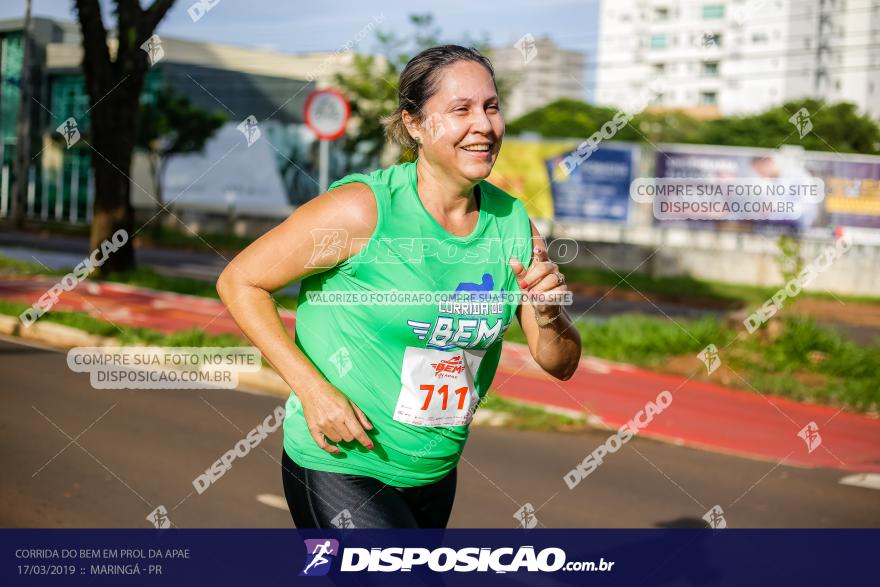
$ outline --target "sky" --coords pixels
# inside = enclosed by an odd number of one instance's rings
[[[190,40],[214,42],[293,53],[317,51],[336,51],[357,38],[363,39],[353,50],[367,52],[375,47],[373,34],[362,32],[371,23],[377,29],[404,34],[412,31],[408,18],[410,14],[432,13],[445,41],[486,40],[493,46],[511,45],[528,33],[535,37],[550,36],[558,46],[586,53],[588,64],[595,59],[599,0],[516,0],[475,2],[471,0],[378,0],[374,1],[354,0],[219,0],[208,10],[191,10],[198,0],[177,0],[158,28],[158,34]],[[32,0],[33,15],[74,22],[73,0]],[[3,0],[0,4],[0,19],[23,17],[25,0]],[[109,29],[114,21],[109,9],[114,4],[109,0],[99,0],[105,12],[105,24]],[[587,100],[592,98],[593,75],[587,66],[584,95]],[[201,12],[201,16],[194,22],[189,11]],[[141,0],[142,7],[153,0]],[[200,0],[206,4],[213,0]]]
[[[335,51],[351,40],[371,21],[381,18],[381,26],[387,30],[408,31],[408,14],[431,12],[446,38],[453,40],[488,37],[492,44],[512,44],[528,32],[537,37],[548,34],[562,47],[591,53],[595,44],[598,0],[512,0],[489,2],[462,0],[425,1],[421,0],[392,0],[367,2],[360,0],[293,1],[289,0],[220,0],[194,23],[187,10],[197,0],[178,0],[158,29],[158,33],[192,40],[217,42],[289,52]],[[33,0],[33,15],[69,20],[75,20],[72,10],[73,0]],[[24,12],[24,0],[4,0],[0,5],[0,18],[22,17]],[[100,0],[109,20],[110,0]],[[140,0],[143,6],[149,0]]]

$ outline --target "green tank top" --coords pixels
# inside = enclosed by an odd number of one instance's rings
[[[423,486],[440,480],[456,466],[468,436],[470,420],[493,380],[500,356],[503,336],[518,307],[488,293],[520,292],[508,260],[515,256],[527,267],[531,260],[532,241],[528,215],[522,202],[484,180],[479,185],[479,219],[473,232],[465,237],[450,234],[426,211],[417,194],[416,162],[401,164],[367,174],[351,174],[331,184],[330,189],[352,182],[368,184],[376,199],[378,212],[375,231],[361,251],[331,269],[308,276],[302,281],[296,318],[295,342],[326,379],[364,411],[372,424],[373,450],[367,450],[356,441],[337,443],[341,453],[334,455],[320,449],[309,433],[302,410],[289,410],[284,422],[284,448],[291,459],[304,467],[324,471],[371,476],[395,487]],[[424,300],[406,304],[349,304],[354,296],[398,292],[457,292],[449,301]],[[315,302],[315,294],[329,301],[331,294],[347,303],[325,304]]]

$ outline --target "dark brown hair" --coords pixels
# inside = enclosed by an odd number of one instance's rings
[[[400,74],[398,94],[398,107],[393,113],[381,119],[386,135],[389,139],[407,149],[417,150],[418,144],[410,135],[404,123],[403,112],[409,112],[418,123],[423,121],[423,110],[426,103],[437,91],[443,69],[459,61],[472,61],[484,66],[490,74],[494,85],[495,79],[494,70],[489,60],[476,49],[455,45],[442,45],[423,50],[409,61]]]

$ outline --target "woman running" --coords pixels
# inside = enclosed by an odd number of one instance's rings
[[[240,328],[292,388],[292,400],[283,427],[282,480],[294,524],[299,528],[446,527],[456,490],[456,467],[469,432],[471,417],[490,387],[499,361],[503,334],[516,314],[536,362],[552,376],[566,381],[576,370],[581,352],[581,338],[561,304],[549,302],[511,303],[504,293],[564,293],[568,289],[557,265],[548,260],[545,244],[520,201],[486,181],[500,151],[505,127],[491,63],[475,49],[446,45],[425,50],[409,61],[399,77],[399,108],[384,121],[388,137],[417,153],[417,161],[341,178],[239,254],[218,279],[218,292]],[[285,330],[269,293],[295,280],[302,280],[293,341]],[[451,292],[445,299],[390,300],[389,294]]]

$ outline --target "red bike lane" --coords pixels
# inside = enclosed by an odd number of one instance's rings
[[[557,381],[542,371],[532,359],[525,344],[504,343],[501,361],[492,388],[503,397],[591,415],[592,421],[613,431],[631,420],[663,391],[670,391],[673,401],[638,432],[643,436],[699,448],[796,466],[835,468],[849,471],[880,473],[880,420],[830,407],[801,403],[755,391],[738,390],[677,376],[656,373],[636,367],[584,356],[576,374],[569,381]],[[220,301],[118,284],[89,282],[61,295],[54,309],[84,311],[95,317],[128,326],[149,328],[167,333],[198,328],[212,334],[241,334],[237,326]],[[0,298],[31,305],[57,281],[44,277],[0,279]],[[808,424],[817,433],[810,446],[798,433]],[[292,329],[295,323],[293,312],[282,312],[283,324]]]

